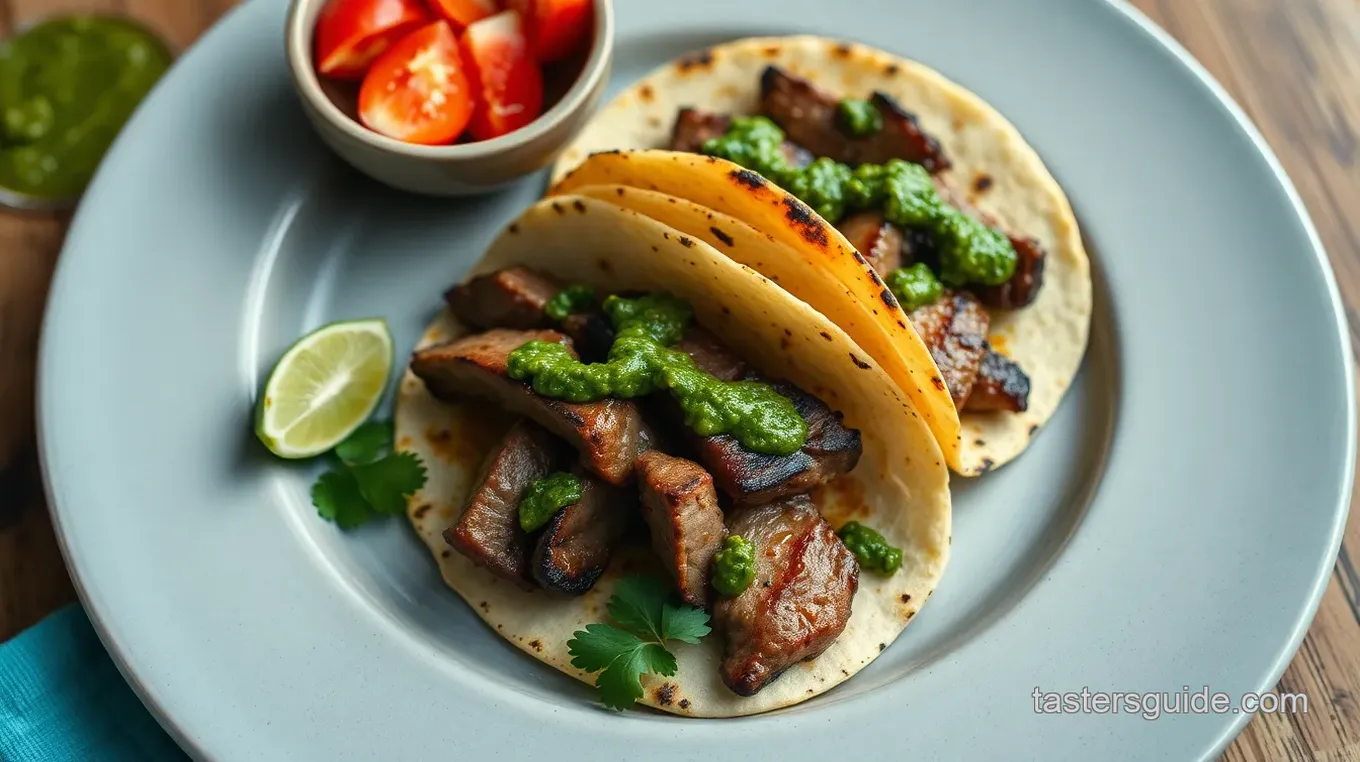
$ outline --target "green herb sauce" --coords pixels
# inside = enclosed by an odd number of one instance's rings
[[[856,557],[861,567],[885,575],[892,575],[902,566],[902,551],[888,543],[886,539],[878,531],[852,520],[841,528],[839,535],[847,547]]]
[[[942,296],[943,286],[925,263],[916,263],[907,267],[897,269],[887,275],[885,281],[891,291],[897,298],[903,309],[909,312],[938,300]]]
[[[711,567],[711,582],[715,590],[725,597],[734,597],[742,593],[754,580],[755,572],[755,548],[753,543],[738,535],[730,535],[724,539],[723,545],[714,556]]]
[[[33,197],[56,199],[77,196],[85,187],[113,139],[139,103],[173,62],[171,52],[149,32],[125,20],[81,15],[44,22],[0,45],[0,186]]]
[[[781,148],[785,133],[767,117],[736,117],[725,134],[704,143],[702,153],[724,158],[763,175],[805,202],[828,222],[835,224],[851,209],[881,208],[888,222],[928,232],[939,254],[940,268],[939,279],[949,286],[979,285],[994,286],[1007,282],[1014,273],[1018,257],[1007,236],[943,202],[926,170],[919,165],[896,159],[881,165],[865,164],[854,169],[824,157],[801,169],[789,164]]]
[[[594,291],[589,286],[574,284],[566,287],[553,296],[544,307],[544,312],[547,317],[555,321],[561,321],[572,314],[588,310],[594,303]]]
[[[840,101],[837,107],[837,125],[845,133],[856,138],[864,138],[879,132],[883,126],[882,118],[877,108],[869,101],[847,98]]]
[[[543,396],[581,403],[610,398],[634,398],[667,389],[683,410],[685,424],[702,436],[731,434],[749,451],[783,456],[797,451],[806,441],[808,427],[791,402],[767,384],[747,381],[725,382],[700,370],[686,353],[669,348],[682,336],[694,316],[688,303],[664,292],[633,299],[609,296],[602,306],[617,335],[605,362],[586,365],[573,357],[563,344],[531,340],[509,354],[507,370],[512,379],[531,382],[534,391]]]
[[[544,477],[534,480],[526,489],[518,505],[519,524],[525,532],[532,532],[545,525],[558,510],[581,501],[582,485],[579,478],[567,472],[555,472]]]

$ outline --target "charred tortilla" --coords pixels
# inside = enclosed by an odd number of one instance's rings
[[[866,336],[868,328],[845,307],[834,308],[804,292],[805,283],[780,280],[782,285],[840,325],[880,362],[926,419],[955,471],[976,475],[1015,458],[1052,415],[1076,374],[1087,345],[1092,302],[1089,263],[1074,215],[1065,194],[1015,127],[977,96],[921,64],[866,47],[812,36],[742,39],[682,59],[654,71],[607,104],[554,166],[555,192],[576,193],[588,186],[621,185],[664,193],[734,217],[796,249],[809,264],[836,275],[846,286],[845,300],[871,301],[862,280],[873,276],[857,274],[846,259],[853,247],[834,227],[817,217],[797,220],[802,239],[781,235],[779,219],[756,210],[785,202],[754,182],[747,189],[727,180],[735,165],[694,154],[634,150],[666,147],[680,110],[688,106],[719,114],[757,114],[762,70],[772,64],[843,97],[867,98],[875,91],[885,93],[913,114],[924,132],[937,140],[950,167],[937,176],[965,201],[1007,229],[1035,238],[1047,253],[1043,286],[1035,302],[1019,310],[990,309],[992,344],[1029,374],[1030,387],[1025,411],[957,412],[947,391],[919,381],[940,377],[918,337],[904,338],[892,327],[902,313],[873,303],[877,328],[896,345],[889,351]],[[906,373],[893,354],[917,372]],[[770,276],[767,266],[751,265]],[[770,196],[760,205],[754,196]]]
[[[602,294],[630,290],[666,290],[692,303],[698,324],[718,335],[750,365],[773,378],[784,379],[819,396],[844,414],[845,423],[860,430],[864,449],[855,470],[809,496],[820,513],[835,527],[852,519],[873,525],[903,552],[902,569],[890,576],[861,573],[848,625],[831,646],[813,660],[788,670],[753,696],[741,697],[724,685],[718,667],[722,657],[722,638],[711,636],[697,646],[675,646],[680,670],[671,678],[644,677],[644,703],[672,713],[709,717],[748,715],[799,703],[849,678],[871,661],[902,631],[936,587],[949,556],[950,504],[947,469],[941,452],[925,423],[872,358],[838,327],[764,277],[714,250],[707,243],[641,214],[584,196],[565,196],[539,202],[503,232],[468,277],[522,264],[567,282],[589,284]],[[438,402],[409,370],[401,384],[395,416],[398,447],[416,453],[429,467],[429,482],[409,501],[409,519],[435,557],[444,580],[500,635],[535,658],[589,683],[595,678],[570,666],[567,643],[575,631],[604,618],[604,605],[622,573],[657,569],[646,543],[615,559],[592,590],[577,598],[526,590],[449,549],[442,534],[458,517],[478,476],[479,464],[508,428],[508,419],[479,405]],[[446,309],[423,334],[421,348],[463,335],[469,331]]]

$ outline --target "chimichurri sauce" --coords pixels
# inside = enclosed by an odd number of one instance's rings
[[[554,472],[546,476],[535,480],[527,486],[518,505],[518,518],[522,529],[527,532],[532,532],[546,524],[558,510],[581,501],[583,487],[579,478],[572,474],[564,472]]]
[[[110,144],[133,111],[174,60],[166,45],[134,23],[113,18],[83,15],[51,19],[0,44],[0,186],[27,196],[54,199],[76,196],[83,190]]]
[[[609,398],[634,398],[666,389],[683,409],[685,424],[701,436],[732,435],[749,451],[786,456],[800,449],[807,439],[807,424],[790,401],[765,383],[746,381],[725,382],[699,369],[689,355],[669,347],[682,337],[692,318],[691,305],[665,292],[630,299],[610,295],[602,307],[617,333],[605,363],[585,364],[574,358],[563,344],[531,340],[510,353],[506,369],[510,378],[531,383],[535,392],[546,397],[581,403]]]
[[[927,232],[939,253],[939,280],[950,286],[980,285],[995,286],[1005,283],[1014,273],[1019,257],[1006,236],[944,202],[925,167],[894,158],[882,165],[864,164],[854,168],[822,156],[806,167],[791,166],[781,148],[785,133],[768,117],[735,117],[725,135],[705,141],[701,152],[729,160],[759,173],[799,198],[831,224],[835,224],[851,209],[881,209],[888,222]]]

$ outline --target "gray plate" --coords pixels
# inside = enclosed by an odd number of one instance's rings
[[[620,2],[615,90],[682,51],[742,35],[816,31],[853,38],[922,60],[986,97],[1025,132],[1075,201],[1097,263],[1097,309],[1085,368],[1052,423],[1018,462],[957,490],[953,560],[936,595],[901,639],[865,672],[819,699],[769,716],[729,721],[684,720],[641,711],[615,716],[593,706],[591,691],[503,644],[444,586],[409,528],[396,520],[344,535],[316,517],[306,494],[314,469],[266,457],[249,430],[253,395],[272,362],[294,337],[329,320],[384,314],[406,348],[438,307],[440,291],[474,259],[497,229],[539,193],[541,179],[475,202],[416,199],[379,188],[345,170],[309,132],[289,87],[281,48],[282,0],[255,0],[240,7],[185,56],[130,124],[90,189],[68,240],[52,296],[40,366],[42,452],[59,532],[81,593],[106,643],[142,697],[186,748],[207,758],[265,760],[474,759],[546,755],[575,760],[644,752],[650,759],[889,758],[1184,759],[1214,754],[1246,723],[1248,715],[1036,715],[1032,691],[1259,691],[1275,683],[1306,630],[1338,547],[1351,485],[1354,416],[1345,332],[1332,276],[1298,199],[1255,131],[1183,51],[1125,8],[1091,0],[938,0]]]

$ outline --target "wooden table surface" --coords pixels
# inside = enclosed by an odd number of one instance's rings
[[[1176,37],[1215,75],[1252,117],[1279,156],[1307,205],[1329,252],[1347,308],[1353,343],[1360,331],[1360,223],[1348,218],[1360,212],[1360,166],[1357,162],[1357,132],[1360,128],[1360,4],[1355,0],[1134,0],[1134,4]],[[5,640],[74,597],[45,510],[34,457],[32,405],[34,356],[45,293],[68,217],[0,215],[0,640]],[[1360,554],[1360,512],[1353,511],[1343,547],[1319,611],[1303,645],[1277,687],[1280,692],[1306,692],[1310,701],[1308,714],[1257,716],[1226,753],[1224,760],[1360,760],[1360,576],[1350,558]],[[81,9],[107,9],[130,13],[155,27],[183,49],[233,4],[233,0],[0,0],[0,31],[53,12]]]

